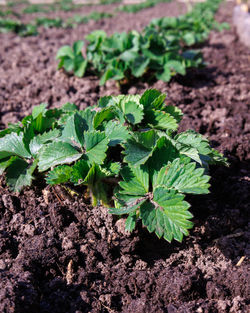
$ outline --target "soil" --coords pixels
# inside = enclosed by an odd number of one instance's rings
[[[192,128],[209,137],[213,146],[228,157],[230,167],[211,167],[211,194],[204,196],[189,197],[195,226],[181,244],[176,242],[170,244],[149,233],[139,224],[133,234],[124,233],[124,219],[116,220],[102,207],[93,208],[80,195],[69,198],[61,188],[43,189],[40,183],[17,194],[10,193],[5,184],[4,177],[0,180],[0,312],[9,313],[60,313],[110,312],[141,313],[242,313],[250,311],[249,292],[249,221],[248,217],[250,197],[250,111],[250,51],[240,43],[233,28],[219,33],[213,32],[202,48],[208,67],[188,72],[186,77],[177,77],[170,83],[158,82],[150,86],[167,93],[168,103],[178,105],[186,114],[181,124],[181,130]],[[162,4],[134,15],[121,14],[117,17],[83,25],[74,30],[46,29],[37,37],[20,38],[13,34],[0,34],[0,77],[1,129],[9,122],[16,122],[31,111],[33,106],[45,101],[51,106],[58,106],[69,101],[74,102],[82,108],[94,104],[101,95],[120,93],[115,84],[110,82],[104,87],[99,87],[97,77],[74,78],[56,70],[55,54],[59,47],[82,38],[93,29],[101,28],[109,32],[128,30],[134,28],[140,30],[153,16],[174,15],[185,11],[184,7],[174,2],[167,4]],[[217,15],[217,20],[231,22],[233,3],[223,3]],[[138,83],[129,89],[128,93],[141,93],[150,85],[143,83]]]

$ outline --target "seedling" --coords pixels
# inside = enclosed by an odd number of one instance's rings
[[[0,166],[1,174],[5,173],[7,185],[13,190],[19,192],[26,186],[30,186],[35,178],[44,176],[48,184],[53,185],[60,184],[65,185],[85,186],[93,205],[103,204],[108,207],[110,213],[118,215],[127,215],[126,229],[131,232],[136,226],[137,221],[141,220],[144,226],[151,232],[155,232],[159,238],[163,237],[169,242],[173,239],[182,241],[184,235],[188,235],[188,231],[192,226],[192,215],[188,210],[190,205],[185,199],[185,194],[207,194],[209,190],[209,182],[208,169],[210,164],[226,164],[226,161],[220,153],[210,147],[208,140],[201,135],[191,130],[177,134],[178,125],[182,117],[182,113],[179,108],[165,104],[165,95],[157,90],[147,90],[142,96],[138,95],[102,97],[96,106],[87,108],[81,112],[74,104],[69,103],[58,109],[47,109],[45,103],[34,108],[31,115],[27,116],[19,124],[12,124],[6,129],[0,132]]]
[[[83,76],[86,70],[87,64],[87,60],[82,56],[82,52],[81,51],[83,47],[84,43],[83,41],[76,41],[73,45],[73,49],[69,46],[64,46],[60,48],[57,54],[56,58],[61,60],[60,61],[58,66],[59,70],[60,68],[64,68],[67,72],[73,72],[76,76],[81,77]]]

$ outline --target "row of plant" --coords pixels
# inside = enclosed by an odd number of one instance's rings
[[[0,10],[0,16],[2,17],[10,15],[19,16],[20,16],[20,13],[24,14],[43,13],[48,13],[52,12],[63,11],[67,12],[70,11],[74,11],[84,6],[92,6],[91,2],[83,4],[76,4],[71,0],[64,0],[56,1],[53,3],[48,3],[44,4],[42,3],[34,4],[30,4],[29,1],[23,0],[25,1],[9,1],[7,2],[7,6],[8,8],[4,10]],[[100,4],[104,4],[103,5],[107,4],[118,3],[122,1],[120,0],[100,0]],[[21,12],[16,10],[15,7],[21,4],[26,4],[26,5],[22,10]]]
[[[50,185],[60,184],[69,189],[86,194],[86,189],[93,205],[101,204],[110,208],[108,212],[118,215],[128,214],[126,221],[126,229],[131,232],[136,226],[136,222],[140,219],[150,232],[155,232],[158,237],[170,241],[174,239],[182,242],[183,235],[188,235],[188,231],[192,226],[192,215],[188,210],[190,205],[185,199],[185,194],[207,194],[209,186],[208,168],[210,164],[226,164],[226,161],[220,153],[210,147],[208,140],[200,134],[190,130],[177,134],[178,126],[183,114],[179,108],[165,104],[165,94],[152,89],[146,91],[142,96],[136,95],[102,97],[96,106],[90,107],[80,112],[74,104],[68,103],[57,109],[47,109],[45,104],[35,107],[30,115],[25,117],[20,123],[10,124],[8,128],[0,132],[0,166],[1,174],[5,173],[6,181],[9,187],[15,191],[20,191],[26,186],[30,186],[36,178],[44,187],[43,179]]]
[[[205,40],[212,29],[222,29],[225,25],[219,25],[214,19],[214,14],[221,0],[207,0],[207,2],[195,5],[193,10],[187,14],[179,18],[168,18],[153,20],[142,32],[132,31],[128,33],[115,33],[109,37],[104,31],[98,30],[93,32],[85,37],[88,42],[84,55],[82,49],[84,42],[80,41],[75,42],[72,48],[69,46],[64,46],[59,49],[56,58],[60,60],[58,68],[64,68],[65,72],[73,73],[80,78],[86,74],[91,73],[100,77],[100,85],[104,84],[110,79],[118,81],[119,85],[124,84],[130,84],[136,79],[140,78],[149,82],[155,79],[162,80],[168,82],[173,76],[177,74],[185,75],[188,68],[198,67],[203,65],[202,55],[198,50],[190,49],[191,45]]]
[[[10,18],[8,19],[4,19],[0,18],[0,32],[4,33],[9,32],[14,32],[21,36],[30,36],[38,34],[37,26],[43,26],[46,28],[54,27],[59,28],[74,28],[81,24],[87,23],[91,20],[97,20],[114,16],[114,14],[103,12],[92,11],[89,15],[83,16],[79,15],[75,15],[65,20],[59,17],[55,18],[41,17],[36,18],[33,22],[27,23],[23,23],[18,20]],[[68,11],[74,10],[80,6],[73,4],[71,0],[69,1],[65,0],[61,2],[48,5],[40,4],[33,4],[27,7],[23,11],[23,13],[36,13],[41,12],[46,13],[55,11],[62,10],[66,11],[66,7]],[[146,8],[152,7],[161,2],[168,2],[172,0],[149,0],[140,4],[133,4],[121,6],[117,9],[119,11],[130,12],[134,13]],[[12,10],[7,10],[5,11],[0,11],[0,17],[4,17],[8,15],[13,15],[20,18],[20,14]],[[108,4],[107,2],[102,4]]]
[[[214,15],[216,12],[221,1],[222,0],[213,0],[211,1],[207,1],[203,3],[199,3],[194,6],[191,12],[177,17],[166,17],[154,19],[152,21],[147,28],[155,31],[160,33],[161,35],[166,36],[169,41],[176,41],[180,42],[185,45],[190,46],[205,41],[208,37],[211,30],[216,30],[220,31],[229,27],[228,23],[219,23],[214,19]]]
[[[147,0],[145,1],[140,3],[128,4],[124,5],[120,5],[117,9],[119,11],[130,13],[136,13],[147,8],[151,8],[160,3],[170,2],[172,0]]]
[[[75,15],[65,20],[61,18],[56,18],[40,17],[36,18],[33,22],[29,23],[23,23],[20,21],[12,19],[0,19],[0,32],[5,33],[9,32],[13,32],[21,36],[30,36],[38,34],[38,27],[41,26],[48,28],[54,27],[59,28],[74,28],[81,24],[87,23],[91,20],[97,21],[104,18],[109,18],[113,16],[111,13],[93,11],[88,15],[83,16],[79,15]]]

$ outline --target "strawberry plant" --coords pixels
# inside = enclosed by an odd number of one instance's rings
[[[219,30],[219,31],[229,27],[227,23],[219,23],[214,19],[214,15],[217,10],[221,0],[209,0],[205,2],[195,5],[191,12],[181,16],[175,17],[167,17],[155,19],[152,20],[147,29],[153,29],[158,32],[167,37],[168,41],[178,41],[185,45],[190,46],[204,41],[207,39],[210,32],[213,29]]]
[[[25,24],[19,21],[11,19],[1,19],[0,17],[0,31],[1,33],[14,32],[18,34],[20,36],[27,36],[36,35],[38,34],[36,25],[30,24]]]
[[[45,177],[47,183],[51,185],[62,184],[86,188],[93,205],[103,204],[108,207],[110,213],[118,215],[127,215],[126,229],[132,231],[139,219],[150,232],[155,232],[158,237],[170,241],[174,239],[180,241],[192,226],[192,215],[188,210],[190,205],[185,199],[185,194],[207,194],[209,190],[209,178],[208,173],[209,165],[218,163],[227,164],[222,155],[210,147],[208,140],[200,134],[190,130],[181,133],[177,133],[179,123],[183,115],[179,108],[165,104],[165,95],[157,90],[147,90],[143,95],[111,96],[101,98],[96,106],[80,111],[74,104],[68,103],[57,109],[47,109],[45,104],[35,107],[30,115],[26,117],[18,124],[10,124],[8,128],[0,132],[0,172],[5,173],[7,185],[14,191],[20,191],[26,186],[30,186],[34,179]]]
[[[68,72],[73,72],[76,76],[81,77],[84,75],[87,65],[87,60],[82,56],[82,52],[81,51],[83,47],[84,43],[83,41],[76,41],[73,45],[72,49],[70,46],[65,46],[61,47],[57,54],[56,58],[60,60],[60,64],[59,62],[58,68],[63,68]]]
[[[89,41],[86,50],[86,56],[85,60],[87,64],[86,68],[99,76],[100,76],[100,85],[104,85],[108,80],[112,79],[122,83],[131,83],[135,77],[150,80],[157,78],[164,81],[169,81],[173,75],[177,74],[186,75],[186,69],[190,67],[197,67],[202,65],[202,58],[199,52],[191,50],[185,50],[176,42],[169,42],[165,37],[150,29],[141,34],[135,31],[127,33],[116,33],[108,37],[104,31],[94,31],[85,38]],[[63,62],[63,56],[61,54],[62,47],[58,52],[56,58],[60,60],[59,67],[61,69]],[[72,68],[68,69],[64,67],[67,72],[71,72]]]

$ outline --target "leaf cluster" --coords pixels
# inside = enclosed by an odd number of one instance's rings
[[[182,117],[182,111],[176,107],[165,104],[165,95],[154,89],[146,91],[143,95],[111,96],[101,98],[96,106],[80,111],[74,104],[68,103],[57,109],[47,109],[45,104],[35,107],[30,115],[26,117],[18,124],[12,124],[6,129],[0,132],[0,172],[6,174],[6,182],[12,190],[19,191],[26,186],[30,186],[34,178],[45,176],[48,184],[69,184],[77,186],[86,186],[93,205],[102,204],[109,206],[113,203],[110,213],[119,215],[127,214],[126,229],[131,231],[135,228],[136,222],[139,218],[150,232],[155,232],[158,237],[162,237],[169,241],[173,239],[181,241],[183,236],[188,234],[188,230],[193,225],[190,221],[192,216],[188,209],[190,205],[185,201],[185,194],[208,194],[209,178],[207,174],[209,164],[226,162],[222,155],[210,147],[208,140],[199,134],[191,130],[177,134],[178,124]]]
[[[26,24],[16,20],[12,19],[4,19],[0,18],[0,33],[14,32],[16,33],[20,36],[31,36],[36,35],[38,34],[36,26],[30,23]]]
[[[219,30],[223,30],[224,28],[228,28],[228,24],[224,23],[220,24],[214,19],[214,15],[219,7],[221,0],[208,0],[208,1],[195,5],[193,9],[187,14],[176,17],[166,17],[155,19],[149,24],[148,29],[152,29],[162,34],[167,37],[169,41],[177,41],[182,43],[182,45],[188,46],[192,46],[196,44],[204,42],[208,37],[210,31],[214,29]]]
[[[142,10],[147,8],[151,8],[160,3],[170,2],[172,0],[146,0],[146,1],[139,3],[130,4],[124,5],[120,5],[117,10],[120,11],[130,13],[136,13]]]

